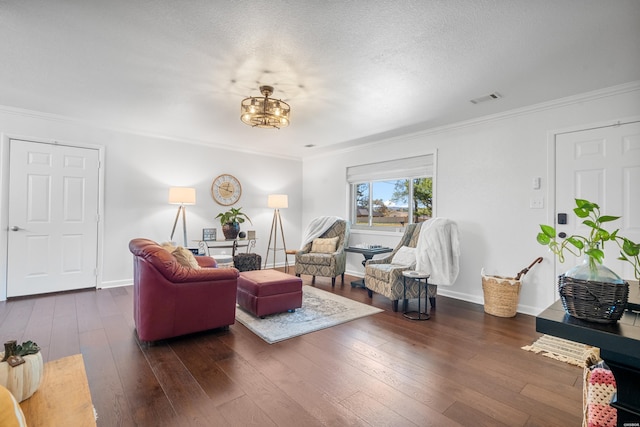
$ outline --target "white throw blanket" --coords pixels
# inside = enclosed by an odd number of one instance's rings
[[[336,216],[322,216],[316,218],[311,221],[305,230],[303,235],[302,242],[300,249],[302,250],[307,244],[312,242],[315,238],[319,237],[331,227],[337,221],[342,219]]]
[[[416,271],[418,271],[430,274],[429,283],[437,285],[452,285],[455,281],[459,273],[459,259],[460,251],[457,224],[449,219],[443,218],[434,218],[425,222],[421,227],[420,233],[416,248]]]

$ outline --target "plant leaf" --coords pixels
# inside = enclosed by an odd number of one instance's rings
[[[604,215],[600,217],[599,220],[601,223],[605,222],[609,222],[614,221],[620,218],[619,216],[610,216]]]
[[[574,213],[580,218],[585,218],[589,216],[589,213],[590,211],[583,208],[577,207],[579,208],[574,208]]]
[[[573,236],[568,236],[565,241],[571,244],[578,249],[581,250],[584,248],[584,245],[582,241],[578,239],[577,239]]]
[[[538,243],[539,243],[542,245],[548,245],[551,241],[551,239],[546,234],[541,232],[542,233],[538,233],[537,238]]]
[[[602,264],[604,257],[604,253],[602,250],[598,249],[591,249],[585,251],[585,254],[595,259],[598,263]]]
[[[542,225],[541,223],[540,227],[543,233],[548,237],[552,239],[556,237],[556,233],[555,228],[548,225]]]
[[[590,202],[584,199],[577,199],[576,197],[575,201],[576,205],[578,208],[582,208],[586,205],[589,205],[590,203]]]
[[[640,253],[640,244],[636,244],[631,241],[630,240],[625,238],[623,242],[623,244],[622,248],[625,254],[626,254],[633,257],[638,256]]]

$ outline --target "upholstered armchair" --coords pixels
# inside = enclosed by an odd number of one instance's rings
[[[402,272],[406,270],[415,270],[431,274],[428,280],[427,293],[431,307],[436,308],[437,285],[452,285],[456,279],[459,271],[459,249],[458,232],[456,223],[446,218],[432,218],[426,222],[408,225],[402,238],[394,250],[386,258],[369,260],[365,267],[365,275],[364,280],[370,296],[375,292],[385,296],[392,301],[394,311],[398,311],[398,300],[403,298],[404,292],[404,285]],[[406,299],[424,297],[424,287],[412,280],[407,280]],[[408,264],[406,255],[403,262],[399,262],[400,257],[398,253],[407,251],[402,247],[415,248],[413,262]],[[402,303],[406,307],[407,300]]]
[[[295,254],[295,273],[298,277],[302,274],[312,275],[312,283],[315,283],[315,276],[327,277],[331,277],[332,281],[332,286],[335,286],[335,278],[339,275],[341,275],[342,284],[344,284],[344,275],[346,267],[346,254],[345,249],[348,245],[350,230],[350,223],[344,219],[339,219],[318,238],[322,239],[337,238],[335,249],[330,252],[326,251],[314,251],[314,242],[309,242],[300,250]]]
[[[368,260],[365,269],[364,283],[371,298],[373,292],[383,295],[391,300],[393,305],[393,311],[398,311],[398,300],[403,298],[403,292],[404,288],[402,271],[415,269],[415,263],[410,265],[393,264],[392,261],[397,252],[404,246],[412,248],[416,247],[422,223],[416,224],[409,224],[405,227],[405,231],[400,241],[393,251],[383,258]],[[424,286],[419,286],[422,290],[422,295],[418,293],[418,284],[412,280],[407,282],[407,286],[406,295],[407,299],[424,297]],[[435,306],[435,298],[437,287],[433,285],[428,285],[432,297],[431,302],[432,306]]]
[[[134,320],[138,336],[141,341],[155,341],[200,331],[229,326],[235,322],[235,316],[238,270],[234,268],[197,268],[199,267],[215,267],[215,263],[211,257],[195,257],[195,268],[185,266],[171,253],[153,241],[146,239],[132,239],[128,246],[134,257]]]

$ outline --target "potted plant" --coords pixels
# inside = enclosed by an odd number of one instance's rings
[[[601,215],[599,206],[587,200],[575,198],[576,206],[573,211],[580,218],[584,219],[582,223],[590,228],[589,236],[574,235],[568,236],[561,243],[556,240],[556,231],[554,227],[547,225],[540,225],[541,231],[537,236],[537,241],[541,244],[547,246],[557,256],[560,263],[565,261],[565,251],[577,256],[585,255],[589,273],[593,278],[597,274],[598,266],[602,264],[604,259],[604,246],[607,241],[614,241],[620,247],[620,255],[618,259],[629,262],[633,265],[635,278],[640,280],[640,262],[639,258],[640,246],[629,239],[618,235],[619,229],[610,232],[603,228],[603,224],[618,220],[620,216]]]
[[[640,245],[618,234],[619,229],[609,231],[604,228],[605,224],[618,220],[618,216],[601,215],[598,204],[582,199],[575,199],[576,206],[573,210],[577,217],[583,219],[582,224],[589,228],[589,234],[585,236],[576,234],[566,237],[560,243],[556,238],[556,229],[548,225],[540,225],[541,231],[537,236],[537,242],[546,246],[557,256],[560,262],[564,262],[566,252],[585,257],[583,264],[576,266],[559,277],[559,291],[564,306],[567,313],[576,317],[592,321],[605,322],[617,321],[621,317],[628,298],[629,285],[614,272],[602,264],[604,259],[604,246],[606,242],[615,242],[620,249],[619,259],[633,264],[635,279],[640,278]]]
[[[251,219],[243,212],[241,207],[239,208],[235,208],[231,207],[228,211],[220,213],[216,216],[216,219],[220,219],[221,224],[223,233],[226,239],[231,240],[236,239],[240,230],[240,224],[248,220],[252,224]]]

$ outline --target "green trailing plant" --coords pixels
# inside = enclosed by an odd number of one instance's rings
[[[240,224],[248,220],[252,224],[251,220],[244,212],[240,212],[242,208],[235,208],[231,207],[228,211],[220,213],[215,218],[220,220],[221,225],[237,223]]]
[[[583,219],[582,224],[590,228],[588,236],[572,235],[559,242],[556,238],[556,229],[548,225],[540,225],[541,231],[537,236],[537,241],[541,244],[547,246],[558,258],[559,262],[564,262],[566,252],[579,256],[586,255],[591,269],[595,271],[596,263],[602,264],[604,259],[604,247],[606,242],[614,242],[620,247],[620,255],[618,259],[628,262],[633,265],[635,278],[640,280],[640,245],[623,236],[618,235],[619,229],[608,231],[604,228],[604,224],[618,220],[620,216],[601,215],[599,205],[583,199],[575,199],[576,206],[573,210],[577,217]]]

